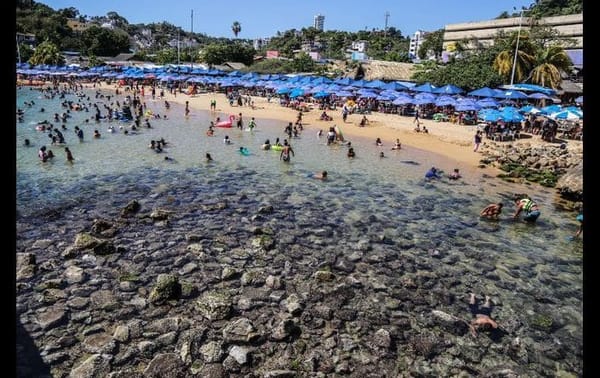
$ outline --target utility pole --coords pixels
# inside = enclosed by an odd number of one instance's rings
[[[193,70],[193,39],[193,8],[191,11],[191,39],[190,43],[192,52],[190,55],[191,63],[191,70]]]
[[[18,54],[18,63],[21,64],[21,57],[19,43],[18,39],[18,35],[16,35],[17,52]]]
[[[390,12],[388,11],[387,10],[384,16],[386,16],[385,17],[384,36],[387,37],[388,21],[388,20],[390,16]]]
[[[180,64],[180,32],[178,28],[178,32],[177,49],[177,61],[178,67]],[[179,67],[178,68],[179,70]]]
[[[522,24],[523,13],[524,9],[521,9],[520,14],[519,25],[517,38],[514,56],[512,69],[511,76],[510,85],[512,86],[514,82],[514,78],[517,60],[520,35]]]

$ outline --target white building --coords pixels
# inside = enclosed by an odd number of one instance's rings
[[[270,38],[266,37],[268,38],[258,38],[253,40],[253,46],[255,50],[260,50],[264,47],[270,42]]]
[[[409,50],[409,58],[414,61],[415,60],[419,61],[418,54],[419,48],[420,48],[426,36],[426,35],[430,33],[425,31],[419,30],[417,30],[410,39]]]
[[[325,16],[321,15],[322,14],[318,14],[314,16],[314,18],[313,27],[320,31],[323,31],[324,29],[324,22]]]
[[[368,42],[363,40],[358,40],[360,41],[353,41],[351,46],[351,50],[354,51],[362,53],[366,52],[368,46]]]

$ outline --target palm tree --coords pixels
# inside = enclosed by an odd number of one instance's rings
[[[64,65],[65,60],[58,47],[53,43],[46,40],[38,45],[35,50],[32,57],[30,58],[29,63],[33,65],[45,64],[58,65]]]
[[[241,25],[238,21],[234,21],[236,22],[233,22],[232,27],[231,27],[234,34],[236,38],[241,31]]]
[[[561,76],[561,72],[569,72],[572,66],[572,61],[561,46],[555,45],[539,51],[535,58],[534,67],[529,76],[531,77],[531,82],[539,85],[553,88],[557,88],[560,84],[562,80]]]
[[[499,74],[508,78],[512,73],[516,47],[517,39],[519,43],[518,47],[516,64],[515,69],[515,82],[520,82],[527,77],[535,61],[535,48],[529,39],[527,32],[521,32],[520,37],[514,32],[505,43],[505,48],[498,53],[493,63],[493,67]]]

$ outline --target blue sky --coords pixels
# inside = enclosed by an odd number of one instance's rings
[[[111,11],[115,11],[133,24],[159,22],[166,21],[190,32],[192,25],[191,13],[193,9],[193,31],[216,37],[234,37],[230,27],[235,20],[241,24],[242,30],[238,37],[250,39],[275,36],[277,32],[312,26],[314,14],[325,15],[324,30],[337,30],[353,32],[360,30],[383,29],[385,25],[385,13],[389,12],[388,27],[394,27],[400,30],[405,37],[411,35],[417,30],[433,31],[444,28],[445,24],[479,21],[494,18],[504,11],[509,11],[533,4],[533,0],[367,0],[360,1],[354,0],[222,0],[204,1],[182,0],[145,1],[133,0],[42,0],[38,1],[56,10],[71,7],[78,9],[81,14],[89,16],[102,16]]]

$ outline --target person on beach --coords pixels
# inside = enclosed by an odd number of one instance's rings
[[[475,135],[474,138],[474,152],[477,152],[480,145],[482,141],[481,131],[478,130]]]
[[[360,122],[359,125],[359,127],[365,127],[368,123],[369,125],[369,121],[365,115],[363,115],[363,117]]]
[[[210,110],[212,111],[216,111],[216,99],[212,99],[210,102]]]
[[[282,160],[285,162],[290,162],[290,152],[292,156],[295,156],[295,154],[292,148],[289,144],[285,143],[283,147],[280,154],[280,160]]]
[[[474,293],[470,293],[469,306],[470,311],[474,319],[470,322],[469,327],[472,335],[477,337],[477,331],[480,330],[484,330],[484,331],[498,328],[498,324],[491,317],[491,313],[492,309],[491,302],[489,296],[485,296],[485,301],[482,306],[478,305],[476,297]]]
[[[483,209],[480,213],[480,216],[485,217],[491,219],[499,219],[499,217],[502,211],[503,205],[502,201],[494,204],[490,204]]]
[[[231,144],[231,140],[230,140],[228,135],[227,134],[224,138],[224,144]]]
[[[188,116],[190,112],[189,105],[189,101],[186,101],[185,104],[185,116]]]
[[[517,219],[522,212],[526,213],[523,220],[530,223],[535,223],[540,215],[540,211],[538,206],[533,200],[526,196],[522,197],[524,198],[518,197],[514,200],[517,207],[512,219]]]
[[[413,121],[413,123],[415,123],[417,124],[417,128],[419,128],[420,124],[419,114],[419,110],[417,106],[415,109],[415,117]]]

